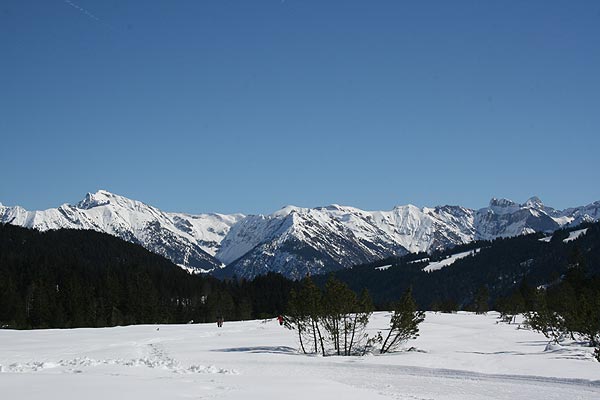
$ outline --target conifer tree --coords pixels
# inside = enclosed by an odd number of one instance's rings
[[[525,319],[527,324],[534,330],[540,332],[557,344],[562,336],[563,328],[564,325],[562,317],[556,312],[549,309],[547,302],[545,290],[538,290],[534,302],[534,310],[525,313]]]
[[[520,314],[526,311],[525,306],[525,301],[520,291],[516,290],[510,295],[506,297],[499,299],[496,303],[496,308],[500,313],[500,318],[505,322],[509,323],[509,324],[514,322],[518,314]]]
[[[425,318],[425,312],[417,310],[417,306],[412,296],[412,288],[409,287],[399,302],[395,304],[394,310],[390,322],[390,328],[380,350],[381,353],[387,353],[396,349],[403,343],[409,339],[414,339],[418,337],[419,325]]]
[[[474,302],[474,310],[476,314],[486,314],[489,310],[489,304],[488,306],[489,298],[489,292],[486,286],[481,286],[475,295]]]
[[[372,314],[373,306],[370,296],[366,290],[362,292],[360,298],[345,284],[332,277],[330,277],[326,285],[324,297],[324,308],[323,325],[327,333],[334,350],[337,355],[351,355],[356,353],[364,352],[365,342],[368,338],[365,332],[369,319]]]
[[[309,317],[304,313],[304,308],[295,289],[290,291],[286,314],[284,321],[284,326],[289,329],[297,331],[299,343],[303,353],[306,354],[306,350],[304,346],[303,337],[304,331],[306,328],[306,321]]]
[[[306,331],[311,335],[313,344],[315,349],[315,353],[318,353],[320,348],[322,354],[325,355],[324,337],[320,325],[323,318],[324,311],[322,301],[322,294],[320,290],[309,277],[303,281],[303,285],[300,292],[301,300],[304,304],[304,312],[308,317]]]
[[[300,344],[303,352],[307,353],[305,343],[310,345],[311,350],[314,349],[314,353],[320,353],[325,354],[324,341],[319,325],[321,322],[323,312],[321,291],[308,276],[303,280],[302,285],[299,291],[293,290],[290,292],[285,321],[285,326],[289,329],[297,330]]]
[[[328,335],[328,338],[334,349],[337,355],[347,355],[348,348],[349,324],[350,314],[356,306],[356,295],[349,289],[347,285],[330,276],[326,284],[324,296],[324,308],[323,325]]]
[[[372,344],[372,340],[369,340],[368,334],[365,332],[370,318],[374,310],[374,306],[368,290],[364,289],[358,299],[357,307],[354,314],[352,315],[350,331],[351,335],[350,343],[348,347],[348,355],[353,354],[355,349],[361,351],[363,355],[367,351],[368,351]]]

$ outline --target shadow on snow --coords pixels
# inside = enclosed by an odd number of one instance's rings
[[[211,350],[217,352],[232,352],[255,353],[261,353],[284,354],[297,354],[297,350],[293,348],[285,346],[257,346],[253,347],[240,347],[219,349]]]

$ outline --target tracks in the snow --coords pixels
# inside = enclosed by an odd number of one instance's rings
[[[95,367],[104,365],[108,365],[132,367],[145,367],[155,369],[163,369],[178,374],[202,373],[211,374],[238,374],[235,370],[224,369],[213,366],[193,365],[187,367],[181,366],[179,362],[170,356],[160,344],[155,343],[151,343],[144,346],[146,355],[142,357],[129,359],[95,359],[87,357],[78,357],[66,360],[62,359],[56,362],[50,361],[33,361],[25,363],[12,363],[5,365],[0,365],[0,372],[17,373],[21,373],[36,372],[49,369],[63,368],[64,372],[81,373],[84,368]]]
[[[560,378],[526,375],[490,374],[459,370],[406,366],[377,365],[365,363],[339,363],[331,362],[316,368],[320,375],[334,381],[352,386],[369,389],[386,396],[397,399],[434,399],[445,398],[478,399],[486,392],[485,397],[501,399],[522,399],[541,396],[547,399],[562,399],[566,398],[595,399],[600,397],[600,380],[595,380]]]

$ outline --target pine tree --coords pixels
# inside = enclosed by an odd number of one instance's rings
[[[525,313],[525,319],[527,324],[534,330],[540,332],[557,344],[563,334],[564,324],[562,317],[556,312],[548,308],[545,290],[539,290],[536,295],[534,303],[534,310]]]
[[[357,307],[352,315],[350,331],[351,335],[350,343],[348,347],[348,355],[353,354],[354,350],[361,352],[363,354],[369,350],[372,344],[372,340],[369,340],[368,334],[365,332],[370,318],[374,310],[374,306],[370,295],[367,289],[363,289],[359,298],[358,299]]]
[[[478,290],[475,296],[474,301],[474,310],[476,314],[486,314],[489,310],[489,304],[488,306],[489,298],[489,292],[486,286],[481,286]]]
[[[412,288],[409,287],[399,302],[395,304],[394,310],[390,322],[390,328],[381,348],[380,353],[387,353],[396,350],[401,344],[408,340],[417,338],[419,330],[418,326],[425,318],[425,312],[417,310],[417,306],[412,296]]]
[[[348,344],[351,313],[356,307],[357,301],[355,293],[350,290],[347,285],[330,276],[326,284],[324,296],[324,309],[323,326],[328,334],[328,338],[332,345],[337,355],[348,355]]]
[[[287,309],[286,316],[284,320],[285,326],[289,329],[297,330],[299,342],[303,352],[307,353],[305,344],[310,345],[310,350],[314,349],[314,353],[320,353],[325,354],[324,339],[321,332],[320,324],[323,316],[322,295],[320,290],[308,276],[303,280],[302,285],[299,291],[292,289],[289,295],[289,299]]]
[[[300,347],[305,355],[307,352],[304,346],[303,336],[306,325],[306,321],[308,317],[305,312],[303,305],[295,289],[290,291],[286,314],[284,320],[284,326],[291,330],[296,330],[298,333],[298,338]],[[317,352],[316,347],[314,352]]]
[[[517,315],[522,313],[526,311],[525,306],[525,301],[520,291],[516,290],[510,296],[503,298],[498,299],[496,303],[496,308],[500,313],[500,317],[504,322],[511,323],[515,321]]]

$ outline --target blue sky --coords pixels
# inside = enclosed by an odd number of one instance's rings
[[[486,206],[490,197],[507,197],[520,202],[535,194],[558,209],[600,200],[600,1],[363,1],[229,0],[181,1],[3,0],[0,6],[0,83],[1,203],[36,210],[79,201],[86,193],[103,188],[171,211],[268,213],[288,204],[310,207],[335,203],[370,209],[389,209],[397,204]]]

